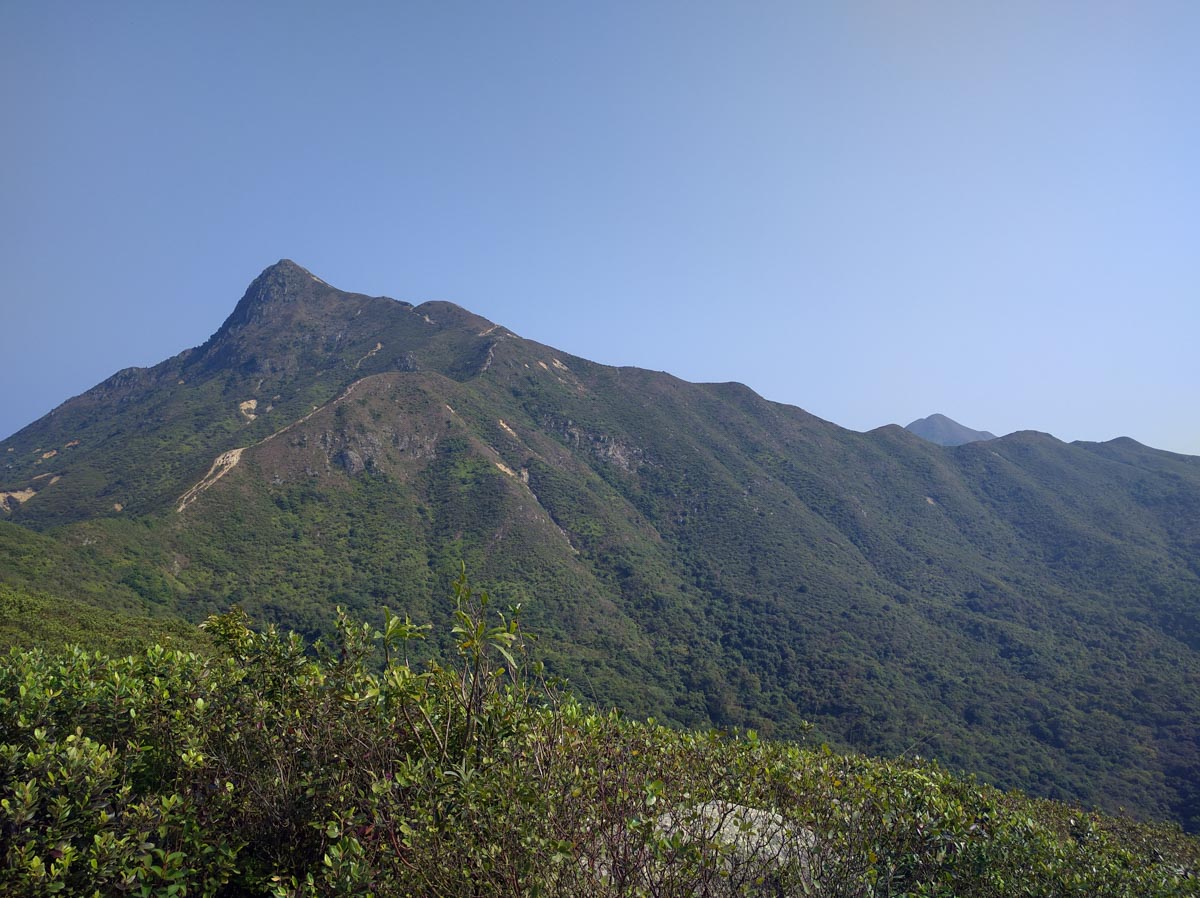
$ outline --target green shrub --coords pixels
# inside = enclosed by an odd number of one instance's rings
[[[381,632],[340,616],[336,642],[310,650],[297,636],[254,631],[239,610],[212,618],[204,625],[217,650],[207,657],[155,646],[125,659],[84,652],[12,652],[0,667],[0,894],[16,896],[592,896],[800,895],[845,896],[1160,896],[1197,894],[1197,843],[1175,829],[1146,827],[990,789],[926,763],[846,757],[742,734],[681,732],[585,707],[548,681],[528,656],[517,607],[501,614],[461,576],[455,584],[455,664],[410,665],[407,647],[428,629],[387,614]],[[372,658],[377,643],[384,649],[381,671]]]

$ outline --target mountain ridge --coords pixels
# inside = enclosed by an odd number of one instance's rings
[[[943,449],[896,425],[855,434],[794,407],[767,401],[742,384],[692,384],[654,371],[601,365],[531,341],[451,303],[410,304],[336,290],[293,263],[280,262],[259,277],[300,304],[259,303],[200,347],[130,375],[3,440],[3,491],[33,490],[4,514],[11,524],[43,531],[102,601],[101,584],[154,612],[196,619],[234,604],[313,638],[328,631],[335,603],[370,619],[388,605],[421,620],[444,620],[442,597],[463,561],[500,602],[525,602],[549,664],[591,698],[682,725],[747,727],[797,737],[808,718],[822,740],[875,753],[899,753],[915,742],[946,763],[1042,794],[1194,822],[1199,812],[1197,759],[1186,734],[1200,719],[1197,609],[1200,605],[1200,461],[1122,442],[1070,445],[1034,431]],[[0,564],[21,588],[66,589],[26,560],[30,544],[0,539]]]

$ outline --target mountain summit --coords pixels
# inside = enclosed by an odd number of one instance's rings
[[[228,330],[243,326],[263,314],[273,306],[300,303],[316,294],[328,291],[333,292],[329,285],[302,267],[287,259],[282,259],[262,272],[251,284],[221,329]]]
[[[944,450],[895,425],[859,434],[761,397],[741,384],[693,384],[653,371],[605,366],[529,340],[449,302],[410,303],[340,291],[287,260],[264,270],[209,341],[149,368],[127,368],[0,443],[0,585],[197,621],[232,605],[313,638],[329,634],[338,605],[360,619],[379,621],[387,607],[420,622],[445,622],[451,585],[463,562],[501,607],[522,602],[546,664],[598,703],[688,726],[752,727],[766,734],[800,738],[810,720],[817,740],[887,756],[910,750],[1038,794],[1200,825],[1200,764],[1194,741],[1200,715],[1200,459],[1159,452],[1129,441],[1067,444],[1031,431]]]
[[[907,425],[905,429],[928,441],[944,446],[956,446],[974,442],[997,439],[995,435],[986,431],[978,431],[964,426],[942,414],[934,414],[928,417],[916,420]]]

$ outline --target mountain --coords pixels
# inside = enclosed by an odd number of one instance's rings
[[[944,446],[957,446],[969,443],[996,439],[995,435],[989,432],[972,430],[941,414],[935,414],[911,422],[905,429],[928,441]]]
[[[377,622],[385,606],[421,621],[446,622],[450,586],[462,562],[500,606],[520,602],[547,664],[589,699],[682,726],[752,727],[775,736],[812,738],[876,754],[920,753],[1008,787],[1200,826],[1200,459],[1153,450],[1129,440],[1066,444],[1033,431],[944,449],[892,425],[862,435],[761,397],[740,384],[691,384],[662,373],[601,365],[528,340],[450,303],[409,303],[339,291],[292,262],[282,261],[262,273],[211,339],[151,368],[122,371],[1,443],[0,577],[15,592],[112,608],[130,620],[178,615],[194,621],[238,603],[260,622],[276,622],[313,638],[329,631],[335,606]]]

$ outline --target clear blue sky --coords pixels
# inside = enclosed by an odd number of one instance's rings
[[[410,300],[450,299],[523,335],[602,362],[664,369],[689,380],[736,381],[858,431],[939,412],[997,434],[1032,427],[1068,440],[1130,436],[1156,447],[1200,455],[1200,8],[1196,2],[459,3],[0,3],[0,436],[11,433],[122,367],[151,364],[208,338],[262,267],[288,256],[338,287]]]

